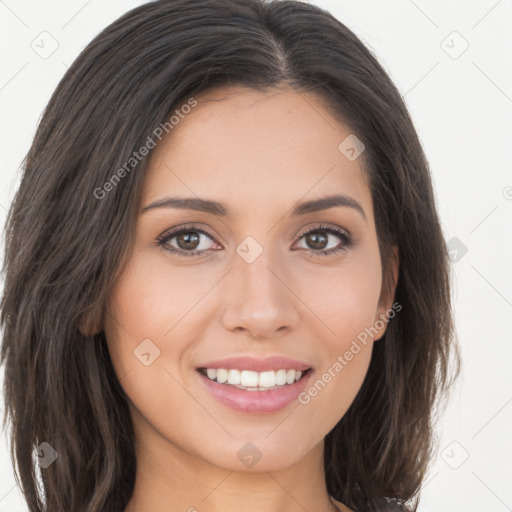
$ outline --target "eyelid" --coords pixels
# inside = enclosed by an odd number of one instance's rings
[[[314,223],[304,228],[299,233],[298,238],[300,238],[311,231],[316,231],[327,230],[331,229],[340,232],[344,234],[351,239],[353,238],[349,230],[340,226],[334,224],[324,223],[319,223]]]
[[[333,248],[325,250],[301,249],[307,251],[312,254],[319,255],[326,257],[348,249],[356,244],[349,230],[340,226],[323,223],[317,223],[304,228],[299,232],[293,245],[296,245],[307,233],[318,231],[324,231],[334,235],[341,239],[342,243],[341,247]],[[217,237],[213,235],[206,230],[193,223],[189,224],[185,224],[179,225],[167,230],[156,238],[157,245],[172,253],[184,256],[206,255],[209,251],[208,250],[190,251],[186,251],[174,248],[170,249],[165,247],[166,243],[183,232],[191,231],[203,234],[210,238],[214,242],[219,245],[223,245],[217,241]]]
[[[206,235],[213,239],[217,243],[219,243],[216,236],[211,233],[206,229],[199,226],[199,224],[189,223],[184,223],[165,230],[162,234],[157,237],[157,240],[162,240],[167,238],[171,235],[174,236],[184,231],[195,231]]]
[[[217,243],[219,243],[215,236],[197,224],[191,223],[183,223],[185,224],[178,225],[165,231],[156,238],[159,240],[166,238],[171,234],[175,235],[180,233],[181,231],[192,230],[202,233],[210,237]],[[347,235],[349,238],[353,239],[351,232],[347,229],[342,227],[325,223],[312,223],[312,225],[308,225],[301,230],[296,238],[300,238],[309,232],[313,230],[332,229],[340,231]]]
[[[326,232],[335,236],[341,240],[342,245],[331,249],[321,249],[317,250],[311,249],[303,249],[314,255],[320,255],[324,257],[328,257],[337,254],[341,251],[346,251],[354,247],[356,243],[350,232],[346,229],[336,225],[322,223],[304,228],[297,237],[297,244],[301,241],[306,234],[317,232]]]

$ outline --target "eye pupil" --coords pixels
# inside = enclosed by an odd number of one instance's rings
[[[192,231],[184,232],[176,236],[178,246],[182,249],[196,249],[199,243],[199,234]],[[192,246],[188,246],[188,244],[192,243]],[[185,245],[180,242],[184,241]]]
[[[306,235],[307,237],[307,242],[310,247],[320,250],[325,248],[325,244],[327,243],[328,239],[327,235],[325,234],[318,235],[318,233],[323,233],[321,232],[314,232],[314,234],[309,233],[311,234]],[[321,240],[319,244],[318,240],[321,239]],[[312,243],[311,245],[311,241],[313,241]]]

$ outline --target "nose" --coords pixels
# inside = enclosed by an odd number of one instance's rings
[[[298,308],[301,302],[294,293],[291,275],[276,260],[267,256],[267,251],[263,251],[257,259],[249,263],[237,255],[233,267],[226,277],[225,288],[222,292],[225,298],[222,319],[225,328],[233,332],[239,331],[244,332],[253,338],[262,339],[268,339],[276,337],[296,328],[299,320]]]

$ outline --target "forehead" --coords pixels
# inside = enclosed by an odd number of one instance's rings
[[[311,93],[289,89],[269,91],[265,93],[240,87],[215,89],[194,97],[198,104],[180,116],[180,120],[153,150],[144,186],[143,197],[146,204],[167,194],[217,198],[230,204],[230,212],[241,214],[243,206],[254,208],[263,204],[296,202],[338,193],[347,195],[366,205],[365,210],[371,209],[371,200],[363,159],[349,160],[339,149],[340,144],[352,134],[350,127],[333,118],[324,107],[321,99]]]

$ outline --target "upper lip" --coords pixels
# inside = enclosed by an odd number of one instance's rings
[[[276,371],[282,369],[288,370],[293,369],[303,371],[308,370],[312,366],[297,360],[283,356],[274,356],[260,359],[249,356],[241,356],[239,357],[230,357],[207,362],[197,368],[224,369],[229,369],[246,370],[258,372],[271,371]]]

